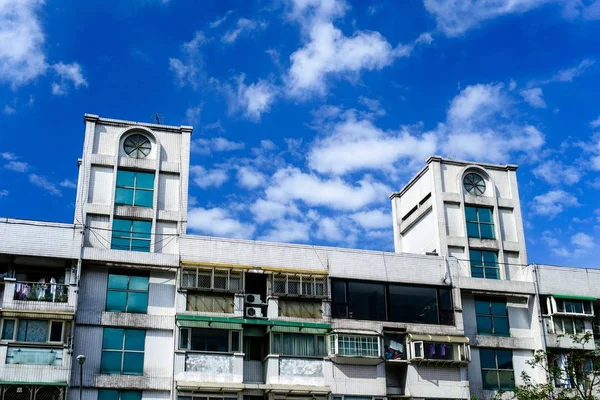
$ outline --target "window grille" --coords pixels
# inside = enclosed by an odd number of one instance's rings
[[[272,278],[272,291],[273,295],[288,296],[325,297],[328,295],[327,281],[327,277],[320,275],[310,275],[284,274],[274,274]]]
[[[181,288],[203,291],[240,292],[242,292],[244,287],[244,270],[239,270],[208,267],[197,267],[195,268],[183,268],[181,275]]]

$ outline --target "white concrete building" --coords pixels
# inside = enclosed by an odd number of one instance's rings
[[[191,128],[138,123],[85,115],[84,149],[80,165],[74,225],[0,219],[0,264],[3,280],[0,355],[0,399],[71,399],[108,400],[289,399],[368,400],[403,398],[428,399],[468,399],[473,395],[490,398],[498,388],[507,389],[520,383],[520,372],[527,369],[526,361],[549,340],[541,330],[540,315],[565,329],[563,299],[574,294],[572,288],[557,286],[570,274],[528,266],[514,166],[465,163],[433,156],[403,190],[391,196],[396,253],[205,237],[185,234]],[[583,312],[584,327],[591,329],[593,316]],[[536,288],[549,308],[539,307]],[[530,371],[539,382],[546,378],[540,371]],[[87,357],[80,373],[77,355]],[[589,283],[588,300],[597,297]]]

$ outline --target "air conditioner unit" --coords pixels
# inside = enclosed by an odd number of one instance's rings
[[[248,304],[262,304],[260,294],[246,294],[245,297],[245,303]]]
[[[245,316],[248,318],[261,318],[263,317],[262,313],[262,309],[259,307],[246,307]]]

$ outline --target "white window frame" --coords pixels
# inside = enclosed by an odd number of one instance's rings
[[[410,343],[410,358],[408,359],[415,360],[423,360],[424,358],[424,342],[422,341],[413,341],[411,342]],[[420,356],[416,354],[420,353]]]
[[[328,298],[328,280],[326,275],[312,275],[304,274],[282,273],[273,273],[271,279],[271,294],[278,296],[300,297],[323,298]],[[276,280],[285,279],[285,287],[284,291],[276,291]],[[290,281],[297,282],[298,286],[298,291],[290,294],[289,285]],[[304,293],[304,286],[307,280],[311,288],[311,293]],[[318,286],[322,286],[322,294],[316,294]]]
[[[424,341],[411,341],[410,344],[410,355],[409,360],[414,360],[434,362],[459,363],[470,362],[471,358],[470,345],[466,343],[435,342],[426,342],[429,343],[444,343],[452,346],[456,346],[456,352],[453,348],[453,359],[449,360],[433,359],[425,358],[425,354]],[[420,356],[416,355],[420,352]]]
[[[574,316],[579,316],[594,317],[594,306],[590,300],[581,300],[575,299],[571,300],[567,299],[557,299],[551,296],[547,300],[547,305],[549,313],[553,315]],[[564,302],[565,301],[578,301],[582,302],[583,313],[568,312],[559,310],[557,300]],[[585,313],[585,305],[586,301],[590,306],[591,313]]]
[[[1,339],[4,341],[9,342],[24,343],[35,344],[39,343],[58,344],[63,344],[67,343],[67,336],[65,331],[67,327],[67,321],[61,320],[49,320],[29,318],[21,319],[23,318],[13,318],[11,317],[7,318],[2,318],[2,329],[0,332],[3,332],[6,320],[11,320],[15,321],[11,339]],[[21,322],[27,320],[40,320],[47,321],[48,325],[48,331],[46,339],[44,342],[37,342],[17,341],[16,336]],[[53,323],[61,323],[61,336],[60,341],[51,341],[51,329]]]
[[[245,269],[224,268],[207,266],[197,266],[195,267],[185,267],[181,269],[180,288],[185,290],[219,292],[239,293],[244,291],[245,283]],[[198,279],[201,273],[210,274],[210,283],[209,287],[203,287],[198,285]],[[195,271],[195,285],[191,286],[189,285],[183,286],[184,279],[184,273],[190,273]],[[215,287],[215,276],[223,276],[220,274],[226,274],[226,288]],[[238,288],[232,288],[231,281],[232,283],[232,274],[240,275],[241,281]]]
[[[234,329],[217,329],[220,330],[228,330],[228,352],[213,352],[216,353],[225,353],[223,354],[232,353],[236,353],[243,352],[243,338],[242,331]],[[193,327],[183,327],[179,329],[179,337],[177,349],[183,351],[198,352],[202,353],[206,351],[198,350],[191,350],[191,335]],[[238,333],[238,338],[239,350],[232,350],[233,336],[234,331]],[[187,331],[187,342],[185,347],[181,347],[181,337],[183,331]],[[199,327],[196,329],[211,329],[209,328]],[[208,351],[209,353],[213,353],[212,351]]]
[[[330,356],[348,357],[369,358],[382,358],[382,347],[381,338],[378,336],[365,335],[351,334],[337,333],[328,335],[327,342],[328,348],[329,346],[328,352]],[[362,338],[375,338],[377,345],[377,355],[350,355],[340,354],[339,349],[339,340],[341,336],[345,337]]]

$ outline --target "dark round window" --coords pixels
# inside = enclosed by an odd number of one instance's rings
[[[485,192],[486,187],[484,179],[479,175],[475,173],[469,173],[464,177],[463,184],[465,189],[469,194],[480,196]]]
[[[144,158],[148,156],[151,150],[151,143],[149,139],[145,136],[141,134],[132,134],[125,139],[123,146],[125,153],[130,157],[139,159]]]

